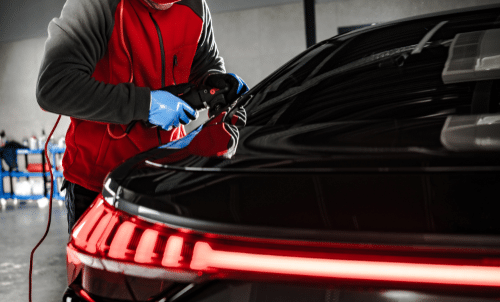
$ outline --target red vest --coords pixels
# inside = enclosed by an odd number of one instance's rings
[[[154,90],[174,84],[186,83],[189,77],[194,56],[196,52],[204,21],[188,6],[175,4],[167,10],[154,10],[139,0],[123,0],[118,4],[115,14],[114,26],[105,56],[96,65],[93,77],[102,83],[117,84],[131,81],[139,87],[148,87]],[[160,142],[164,144],[184,136],[185,132],[183,127],[168,131],[160,131],[156,128],[148,128],[141,122],[136,123],[128,135],[120,139],[113,138],[108,132],[117,137],[123,136],[128,125],[107,124],[72,118],[66,137],[67,149],[63,159],[64,175],[67,180],[94,191],[101,191],[105,175],[125,160],[139,153],[158,146]],[[159,45],[163,41],[163,48]]]

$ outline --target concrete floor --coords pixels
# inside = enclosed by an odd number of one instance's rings
[[[0,301],[28,301],[28,289],[29,263],[31,251],[44,234],[48,216],[48,207],[39,208],[36,202],[14,206],[13,201],[8,201],[8,206],[0,211]],[[68,239],[66,215],[66,209],[55,200],[52,217],[51,230],[44,242],[35,253],[33,275],[33,302],[49,301],[54,302],[60,301],[67,284],[65,259],[66,255],[65,248]]]

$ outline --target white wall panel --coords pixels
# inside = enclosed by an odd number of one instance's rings
[[[7,136],[20,141],[25,137],[33,135],[40,136],[43,128],[46,132],[50,131],[57,117],[56,115],[42,111],[36,102],[35,93],[38,70],[41,63],[43,53],[45,38],[39,38],[5,43],[0,43],[0,131],[5,130]],[[69,118],[64,118],[55,134],[55,137],[63,137],[69,124]]]
[[[337,27],[344,26],[384,22],[431,13],[468,7],[473,6],[500,3],[499,0],[414,0],[374,0],[370,1],[366,0],[338,0],[334,1],[323,1],[324,3],[317,1],[316,9],[317,27],[317,32],[318,42],[337,34]]]
[[[294,56],[305,49],[305,36],[304,21],[301,4],[288,4],[265,8],[215,14],[213,18],[216,40],[220,51],[225,60],[227,71],[237,73],[252,86],[270,73],[278,66],[282,65]]]

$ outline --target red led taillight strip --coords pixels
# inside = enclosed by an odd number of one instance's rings
[[[322,251],[321,257],[312,247],[308,253],[294,251],[294,244],[281,241],[282,245],[274,241],[272,248],[256,238],[242,242],[246,238],[221,239],[218,235],[210,234],[210,240],[205,234],[187,233],[172,229],[161,223],[152,223],[120,211],[105,202],[101,199],[96,200],[93,205],[75,227],[72,240],[68,246],[68,261],[81,263],[96,268],[136,276],[193,282],[200,276],[211,276],[215,278],[237,278],[244,273],[255,273],[263,279],[267,277],[274,279],[284,276],[360,280],[465,286],[500,287],[500,266],[482,265],[481,259],[471,260],[453,258],[453,262],[446,263],[440,259],[431,259],[421,258],[417,260],[400,255],[392,261],[387,256],[376,258],[371,255],[359,256],[354,260],[333,250],[329,252]]]
[[[362,261],[327,259],[318,259],[245,253],[214,250],[207,242],[197,242],[194,248],[191,269],[205,271],[225,269],[226,270],[243,271],[274,274],[349,279],[422,283],[486,286],[500,287],[500,267],[488,267],[461,265],[436,265],[432,264]]]
[[[168,267],[181,267],[181,260],[183,260],[182,255],[182,251],[184,243],[184,238],[177,236],[171,236],[168,240],[166,248],[162,262],[162,265]]]
[[[135,254],[134,261],[138,263],[151,263],[154,261],[153,258],[158,255],[154,251],[157,241],[159,237],[159,232],[155,230],[148,229],[142,235]]]
[[[126,221],[121,224],[112,241],[109,251],[108,256],[114,259],[127,260],[128,256],[134,253],[134,251],[128,249],[128,245],[129,245],[133,235],[136,228],[135,224],[129,221]]]
[[[97,225],[89,239],[87,245],[87,251],[91,253],[95,253],[97,250],[98,241],[102,235],[109,223],[112,218],[113,214],[111,213],[106,213],[102,218]]]
[[[130,276],[141,277],[153,279],[161,279],[189,283],[195,281],[198,277],[198,272],[174,269],[170,269],[165,267],[154,267],[114,260],[88,255],[81,252],[70,243],[67,247],[67,253],[72,255],[67,261],[74,261],[76,258],[78,263],[72,263],[76,264],[81,263],[86,266],[115,273],[118,273]]]

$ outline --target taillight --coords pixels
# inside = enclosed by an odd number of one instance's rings
[[[153,278],[162,278],[174,281],[193,282],[208,278],[242,278],[275,279],[295,277],[299,279],[310,278],[363,281],[409,283],[418,284],[484,287],[500,287],[500,261],[493,259],[486,261],[479,257],[425,257],[407,256],[396,253],[391,254],[375,253],[368,249],[351,253],[324,244],[253,238],[224,236],[171,228],[164,224],[151,222],[118,210],[99,197],[74,228],[72,239],[68,246],[69,261],[77,258],[84,264],[95,268],[137,276]]]

